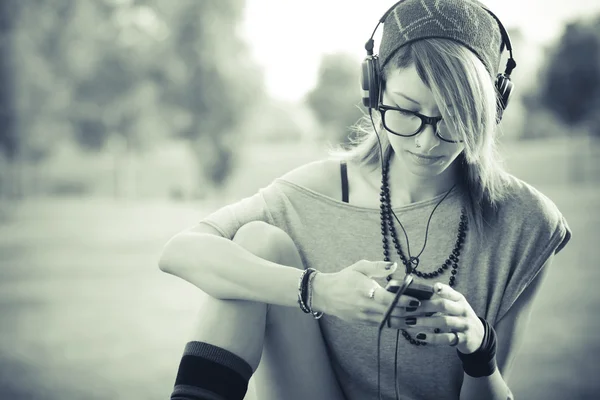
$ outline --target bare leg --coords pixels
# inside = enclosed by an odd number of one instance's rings
[[[190,340],[205,342],[225,349],[248,361],[254,372],[246,398],[252,398],[253,387],[256,391],[256,398],[262,400],[296,399],[333,400],[344,400],[343,396],[332,369],[318,323],[313,317],[304,313],[297,307],[286,307],[239,300],[221,300],[208,296],[202,305],[197,325]],[[259,257],[282,264],[304,269],[297,249],[291,238],[282,230],[262,222],[251,222],[241,227],[232,240]]]

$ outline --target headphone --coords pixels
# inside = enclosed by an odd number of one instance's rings
[[[363,92],[362,104],[370,110],[378,110],[380,95],[380,84],[381,74],[378,55],[373,54],[374,41],[373,38],[380,24],[384,23],[389,14],[404,0],[400,0],[390,7],[380,19],[375,28],[371,36],[364,46],[368,54],[362,63],[361,77],[362,75],[361,84]],[[502,118],[503,111],[507,108],[514,85],[511,81],[510,76],[517,64],[513,57],[511,41],[507,31],[497,16],[487,8],[481,7],[485,10],[492,16],[497,23],[501,33],[502,41],[500,53],[505,49],[509,51],[509,56],[504,73],[497,74],[494,85],[495,87],[499,105],[497,121],[499,123]]]

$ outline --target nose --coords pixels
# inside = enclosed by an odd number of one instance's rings
[[[441,140],[436,134],[433,125],[427,123],[423,129],[417,136],[420,145],[424,154],[428,154],[439,145]]]

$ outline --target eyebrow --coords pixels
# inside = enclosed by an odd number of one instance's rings
[[[418,105],[420,105],[421,104],[417,101],[413,99],[402,93],[393,91],[393,93],[402,97],[409,101],[410,101]]]
[[[403,93],[394,91],[393,93],[402,97],[409,101],[413,102],[415,104],[420,106],[421,104],[417,101],[404,94]],[[453,108],[453,106],[451,105],[447,105],[448,108]]]

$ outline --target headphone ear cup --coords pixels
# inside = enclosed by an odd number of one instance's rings
[[[378,109],[379,95],[379,69],[377,56],[369,56],[362,62],[361,79],[361,86],[363,91],[362,100],[364,106],[370,109],[376,110]]]
[[[509,77],[504,74],[498,74],[495,85],[496,87],[497,93],[500,103],[502,109],[504,110],[507,108],[514,85],[511,81]]]
[[[497,122],[500,122],[502,118],[504,110],[507,108],[514,85],[510,79],[510,77],[505,74],[498,74],[496,80],[495,85],[497,93],[499,104]]]

